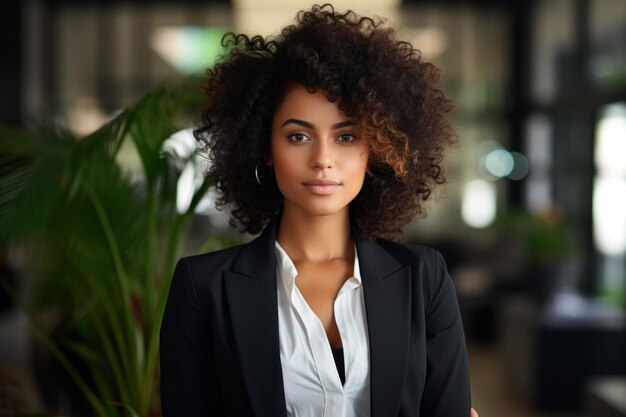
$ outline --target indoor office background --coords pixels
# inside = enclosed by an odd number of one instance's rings
[[[449,185],[431,204],[428,218],[415,220],[407,229],[408,241],[434,246],[443,252],[456,285],[468,339],[473,401],[481,417],[626,416],[626,0],[537,0],[524,2],[487,0],[370,0],[334,3],[340,9],[349,7],[360,13],[386,15],[426,58],[442,69],[444,90],[458,103],[454,119],[460,143],[447,158]],[[3,43],[0,78],[2,135],[35,140],[29,153],[0,155],[0,222],[2,226],[0,342],[0,417],[42,411],[70,416],[89,415],[90,403],[49,346],[52,339],[88,385],[101,381],[94,371],[114,348],[91,343],[72,325],[96,310],[83,280],[85,261],[116,263],[110,244],[94,255],[91,241],[105,233],[79,221],[83,213],[74,205],[58,205],[67,195],[27,200],[16,215],[11,208],[19,189],[38,173],[28,168],[40,153],[63,166],[65,153],[54,154],[53,141],[66,150],[99,140],[92,132],[123,114],[148,93],[157,98],[159,86],[201,73],[220,52],[219,39],[228,30],[268,35],[292,19],[295,11],[310,4],[280,0],[184,1],[24,0],[4,4],[0,19]],[[165,192],[157,208],[175,206],[174,215],[194,208],[178,246],[180,254],[193,254],[242,240],[228,225],[224,214],[211,209],[212,193],[195,202],[203,162],[193,157],[192,114],[158,151],[172,159],[178,193]],[[135,211],[135,203],[166,184],[142,175],[142,151],[121,136],[116,161],[125,177],[133,178],[132,196],[110,210],[125,217],[126,225],[158,224],[160,211]],[[158,248],[171,230],[152,229],[152,236],[139,229],[126,249],[132,253],[151,236]],[[136,266],[128,271],[133,312],[149,307],[131,276],[149,273]],[[49,174],[39,186],[48,194],[65,186],[55,163],[48,163]],[[117,199],[119,177],[98,178],[112,201]],[[61,248],[74,255],[72,267],[51,269]],[[147,410],[159,412],[156,398],[144,398]],[[153,272],[155,287],[170,265]],[[146,118],[142,133],[163,121]],[[75,294],[88,294],[82,303],[74,299]],[[107,212],[98,211],[101,227]],[[24,222],[31,214],[36,228]],[[158,115],[171,115],[157,106]],[[25,226],[17,226],[20,212]]]

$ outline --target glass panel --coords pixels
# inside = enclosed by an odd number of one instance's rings
[[[566,85],[570,85],[568,74],[572,72],[567,70],[573,55],[573,51],[575,39],[574,14],[574,2],[570,0],[542,0],[537,2],[532,20],[533,26],[531,30],[532,36],[531,44],[532,58],[531,81],[531,90],[532,98],[538,102],[543,103],[551,101],[560,90]]]
[[[125,3],[107,5],[90,4],[79,7],[72,4],[64,4],[51,19],[55,19],[55,49],[52,53],[56,64],[56,84],[54,89],[58,94],[59,107],[68,121],[69,127],[76,133],[82,135],[89,133],[102,124],[112,112],[131,104],[148,91],[178,73],[202,72],[222,49],[220,43],[221,36],[230,26],[230,10],[210,5],[199,7],[187,5],[157,5],[150,7]]]
[[[592,0],[591,5],[591,19],[590,23],[591,49],[588,63],[592,82],[599,87],[613,88],[626,86],[626,0]]]
[[[491,232],[488,227],[496,213],[503,209],[508,181],[492,175],[486,177],[481,169],[481,162],[491,150],[498,148],[508,149],[509,141],[505,115],[505,97],[510,69],[510,23],[505,13],[499,7],[480,10],[471,6],[445,7],[430,5],[402,7],[400,15],[400,37],[412,41],[425,58],[441,69],[443,74],[443,89],[455,102],[458,109],[454,117],[454,124],[459,137],[460,147],[448,155],[447,162],[449,183],[445,186],[445,200],[433,199],[428,217],[414,221],[407,231],[409,237],[418,236],[420,240],[450,238],[468,239],[468,234],[483,236]],[[483,204],[489,213],[480,211]]]
[[[526,187],[525,192],[525,203],[527,208],[532,212],[537,214],[546,212],[553,206],[551,177],[552,169],[552,125],[550,120],[547,116],[541,115],[533,115],[528,120],[527,125],[525,143],[526,154],[528,158],[530,166],[530,174],[525,183]]]
[[[599,265],[600,283],[599,288],[602,295],[619,304],[624,304],[626,300],[626,145],[626,102],[606,106],[602,109],[601,116],[596,126],[595,149],[595,163],[597,172],[594,183],[593,202],[593,217],[594,243],[600,254]]]
[[[481,117],[492,111],[500,111],[504,106],[506,85],[510,71],[508,55],[510,53],[509,32],[510,25],[506,15],[498,9],[480,10],[468,7],[448,8],[432,6],[404,8],[401,14],[401,37],[410,40],[423,54],[426,59],[431,61],[443,71],[443,80],[446,90],[453,97],[459,108],[459,115],[466,117]]]

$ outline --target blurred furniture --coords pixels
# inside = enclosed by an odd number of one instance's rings
[[[626,417],[626,377],[614,377],[612,378],[599,378],[591,380],[586,388],[586,404],[585,417]]]
[[[583,298],[572,291],[558,292],[543,308],[526,297],[519,296],[506,299],[500,304],[501,318],[501,342],[511,388],[528,402],[546,411],[564,412],[581,411],[583,407],[584,387],[593,376],[626,376],[626,318],[624,312],[601,303]]]

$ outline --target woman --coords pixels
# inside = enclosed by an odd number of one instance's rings
[[[216,252],[182,258],[176,266],[161,330],[161,393],[164,416],[375,416],[469,416],[470,396],[463,329],[454,290],[441,255],[431,248],[401,244],[402,229],[416,214],[423,214],[423,206],[434,187],[444,182],[441,166],[443,151],[456,138],[445,116],[453,107],[436,86],[440,73],[408,43],[396,40],[395,31],[376,20],[335,12],[329,4],[298,13],[297,25],[286,27],[274,40],[230,34],[224,38],[230,52],[208,73],[207,100],[202,126],[194,133],[206,146],[212,165],[209,171],[221,196],[217,205],[230,208],[233,224],[250,233],[264,232],[248,244]]]

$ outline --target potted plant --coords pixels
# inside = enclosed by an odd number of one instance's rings
[[[566,284],[576,285],[577,278],[575,261],[578,257],[579,249],[576,238],[566,225],[561,211],[555,206],[539,213],[532,213],[526,210],[518,208],[511,209],[500,225],[500,229],[503,234],[503,238],[517,242],[527,262],[523,272],[525,279],[525,285],[534,297],[542,303],[559,287]]]
[[[102,417],[127,415],[146,416],[158,414],[158,358],[159,330],[173,271],[196,208],[211,185],[211,179],[203,177],[200,161],[193,150],[184,153],[174,134],[190,124],[189,114],[198,112],[200,96],[197,79],[190,78],[183,81],[166,83],[86,137],[78,138],[57,124],[39,129],[34,133],[0,126],[0,245],[20,243],[26,252],[28,273],[37,279],[32,300],[24,300],[19,290],[4,284],[4,289],[13,294],[30,317],[34,334],[47,347],[74,382],[89,406],[90,414]],[[181,199],[181,181],[188,181],[192,191],[188,198]],[[211,244],[225,245],[231,242],[214,235],[206,237]],[[56,336],[55,329],[71,329]]]

